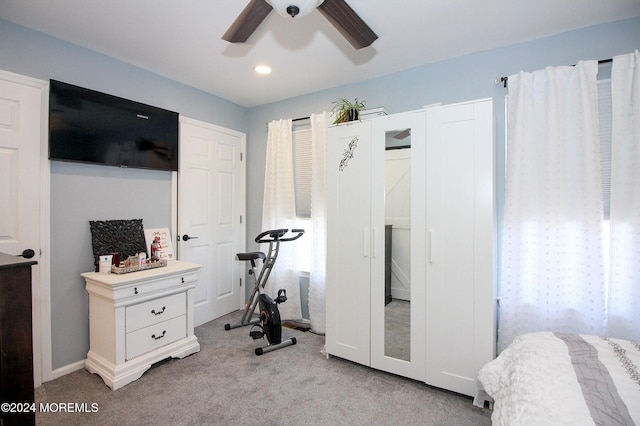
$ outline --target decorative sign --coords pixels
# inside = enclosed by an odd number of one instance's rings
[[[175,259],[170,232],[168,228],[158,228],[156,229],[145,229],[144,233],[145,233],[146,244],[148,249],[148,253],[151,253],[151,244],[157,236],[159,239],[158,258],[166,260],[175,260]]]
[[[92,244],[94,257],[95,271],[99,272],[99,256],[108,254],[119,253],[121,259],[126,259],[132,255],[136,255],[145,250],[145,236],[143,230],[143,219],[126,220],[89,221],[92,238]]]
[[[350,159],[353,158],[355,149],[357,146],[358,138],[356,135],[351,141],[348,146],[348,147],[349,148],[344,151],[342,160],[340,162],[339,166],[339,170],[342,171],[346,168]]]

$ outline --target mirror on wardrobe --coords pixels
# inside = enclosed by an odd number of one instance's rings
[[[385,326],[384,355],[393,358],[410,361],[411,345],[410,339],[411,335],[411,209],[411,128],[386,131],[385,141],[385,295],[384,322]]]

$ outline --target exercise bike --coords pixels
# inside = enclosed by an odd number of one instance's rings
[[[263,232],[255,238],[256,244],[269,243],[268,253],[260,252],[236,253],[237,260],[250,262],[250,268],[248,272],[254,279],[254,290],[250,298],[240,321],[234,324],[225,324],[225,330],[251,325],[250,336],[255,340],[260,339],[266,336],[269,343],[266,347],[256,348],[254,354],[259,355],[288,346],[295,345],[296,341],[295,337],[282,340],[282,327],[278,304],[283,303],[287,300],[285,289],[279,289],[275,300],[268,295],[262,292],[267,282],[278,255],[280,243],[297,240],[306,232],[301,229],[291,229],[292,233],[297,235],[283,238],[289,231],[288,229],[277,229]],[[262,260],[263,264],[258,277],[256,260]],[[258,318],[254,318],[254,311],[259,304],[260,313]]]

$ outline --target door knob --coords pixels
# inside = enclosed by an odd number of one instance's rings
[[[27,258],[25,259],[28,259],[33,258],[35,255],[35,251],[31,249],[25,249],[22,253],[22,254],[16,256]]]
[[[182,236],[182,240],[185,241],[187,241],[191,239],[196,239],[199,237],[191,237],[187,234],[185,234]]]

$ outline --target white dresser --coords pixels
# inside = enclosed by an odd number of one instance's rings
[[[194,333],[193,294],[198,277],[199,264],[175,260],[164,267],[125,274],[104,274],[89,272],[81,274],[86,282],[86,289],[89,294],[90,346],[85,366],[88,371],[99,375],[110,388],[115,390],[137,379],[155,363],[168,357],[181,358],[199,351],[200,346]]]

